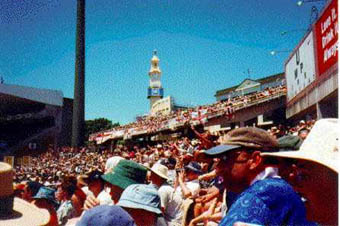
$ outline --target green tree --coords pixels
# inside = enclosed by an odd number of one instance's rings
[[[112,123],[112,121],[105,118],[98,118],[96,119],[90,120],[86,120],[85,123],[85,139],[88,140],[90,134],[113,128],[120,125],[119,123]]]

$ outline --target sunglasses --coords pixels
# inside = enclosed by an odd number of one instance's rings
[[[248,161],[248,157],[247,159],[242,159],[236,160],[236,158],[243,152],[241,151],[235,151],[224,155],[219,159],[224,162],[230,161],[234,163],[244,163]]]

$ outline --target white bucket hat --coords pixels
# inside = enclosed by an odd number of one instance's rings
[[[321,119],[316,122],[309,134],[302,144],[298,151],[287,151],[272,153],[261,153],[262,156],[273,156],[290,158],[306,160],[316,162],[325,166],[337,172],[338,172],[339,140],[339,119]]]
[[[161,164],[156,163],[156,164],[153,165],[151,169],[149,168],[152,172],[163,178],[167,180],[169,179],[168,176],[168,168],[165,166]]]
[[[0,162],[0,207],[0,225],[13,226],[17,226],[42,225],[46,225],[49,221],[50,216],[47,210],[39,208],[21,199],[14,197],[13,186],[13,180],[14,172],[11,166],[6,163]]]
[[[118,164],[120,160],[125,159],[119,156],[114,156],[110,158],[106,161],[105,168],[105,173],[108,173],[113,171],[114,169]]]

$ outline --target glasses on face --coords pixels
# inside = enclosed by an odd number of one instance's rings
[[[248,161],[248,158],[242,159],[237,159],[240,155],[243,152],[241,151],[236,151],[223,155],[220,159],[220,161],[227,162],[240,163],[244,163]]]

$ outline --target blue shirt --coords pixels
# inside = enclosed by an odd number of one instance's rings
[[[262,180],[258,180],[247,189],[239,195],[225,216],[219,224],[223,226],[231,226],[236,222],[242,222],[261,225],[316,225],[306,220],[306,212],[305,207],[299,196],[287,182],[280,178],[267,178]]]

